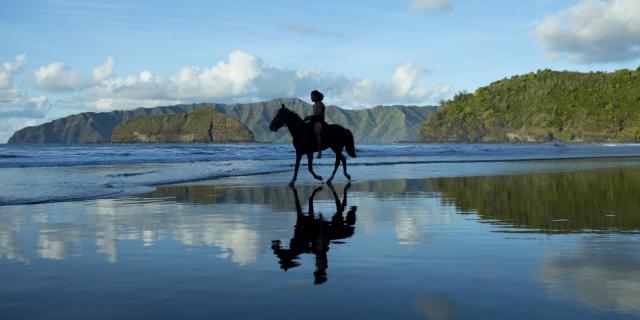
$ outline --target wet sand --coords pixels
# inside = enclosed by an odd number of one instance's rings
[[[148,194],[110,199],[0,207],[0,319],[25,319],[214,318],[269,319],[273,318],[430,319],[584,319],[588,318],[633,319],[640,316],[640,204],[640,162],[629,159],[617,161],[584,161],[382,166],[353,168],[354,181],[348,186],[340,176],[332,187],[313,182],[305,171],[296,189],[287,188],[288,174],[260,175],[161,187]]]

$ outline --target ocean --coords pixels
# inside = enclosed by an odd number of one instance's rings
[[[21,145],[5,144],[0,146],[0,199],[0,205],[27,204],[113,197],[150,192],[160,185],[202,181],[238,176],[261,175],[292,171],[295,155],[293,147],[289,144],[79,144],[75,145],[57,144],[27,144]],[[558,160],[587,159],[622,159],[640,157],[640,144],[596,144],[574,145],[540,144],[360,144],[356,146],[357,158],[348,160],[348,166],[352,168],[393,165],[430,164],[434,167],[450,165],[453,169],[444,175],[455,175],[460,168],[470,164],[515,162],[519,163]],[[322,173],[330,171],[334,161],[333,152],[324,152],[324,159],[314,160],[314,166]],[[363,170],[368,178],[382,178],[385,172],[374,173],[370,170]],[[302,160],[299,179],[306,180],[306,159]],[[432,177],[432,175],[422,173],[422,177]],[[363,177],[353,176],[356,180]]]

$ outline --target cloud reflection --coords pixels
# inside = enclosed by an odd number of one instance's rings
[[[20,215],[15,215],[5,214],[2,212],[4,214],[0,214],[0,258],[5,258],[12,261],[17,261],[25,263],[30,262],[22,247],[16,237],[25,222],[25,217]]]
[[[30,234],[35,231],[35,253],[40,259],[63,260],[82,253],[87,250],[87,243],[95,243],[96,252],[104,255],[107,262],[118,263],[118,246],[120,241],[140,241],[142,247],[152,247],[159,241],[170,240],[179,242],[187,246],[215,246],[222,252],[221,256],[239,265],[247,265],[255,262],[265,241],[257,231],[257,226],[249,220],[255,218],[244,210],[228,210],[213,213],[198,206],[186,208],[184,204],[163,201],[139,203],[123,200],[99,200],[87,202],[58,203],[32,206],[12,206],[2,214],[0,224],[0,258],[25,263],[29,262],[29,255],[20,246],[29,242]],[[43,208],[49,208],[50,212],[29,214],[23,208],[39,210]]]
[[[576,248],[569,252],[552,252],[546,259],[540,271],[541,280],[547,285],[550,291],[565,298],[578,301],[595,308],[613,308],[624,313],[640,313],[640,271],[638,267],[640,263],[640,255],[637,241],[620,240],[606,241],[599,239],[595,242],[591,239],[580,242]]]

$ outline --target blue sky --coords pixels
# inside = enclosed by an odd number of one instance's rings
[[[639,67],[640,58],[640,0],[524,0],[520,1],[462,0],[331,1],[60,1],[3,0],[0,4],[0,105],[0,142],[5,141],[15,129],[83,111],[104,111],[191,102],[247,102],[293,95],[308,100],[307,92],[318,87],[327,94],[326,102],[349,108],[358,108],[381,104],[434,104],[462,90],[472,91],[495,80],[540,69],[592,71]]]

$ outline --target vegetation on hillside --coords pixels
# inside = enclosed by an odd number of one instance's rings
[[[459,93],[451,100],[443,103],[439,111],[431,116],[420,128],[420,141],[465,142],[543,142],[557,139],[573,142],[627,141],[640,141],[640,67],[634,71],[624,69],[610,73],[602,72],[581,73],[577,72],[543,70],[502,80],[478,89],[473,93]]]
[[[162,115],[150,115],[133,118],[123,122],[114,128],[112,136],[112,142],[136,143],[141,142],[163,143],[200,142],[216,143],[239,142],[253,142],[254,138],[252,133],[246,126],[236,119],[216,111],[212,108],[203,108],[182,114]]]

